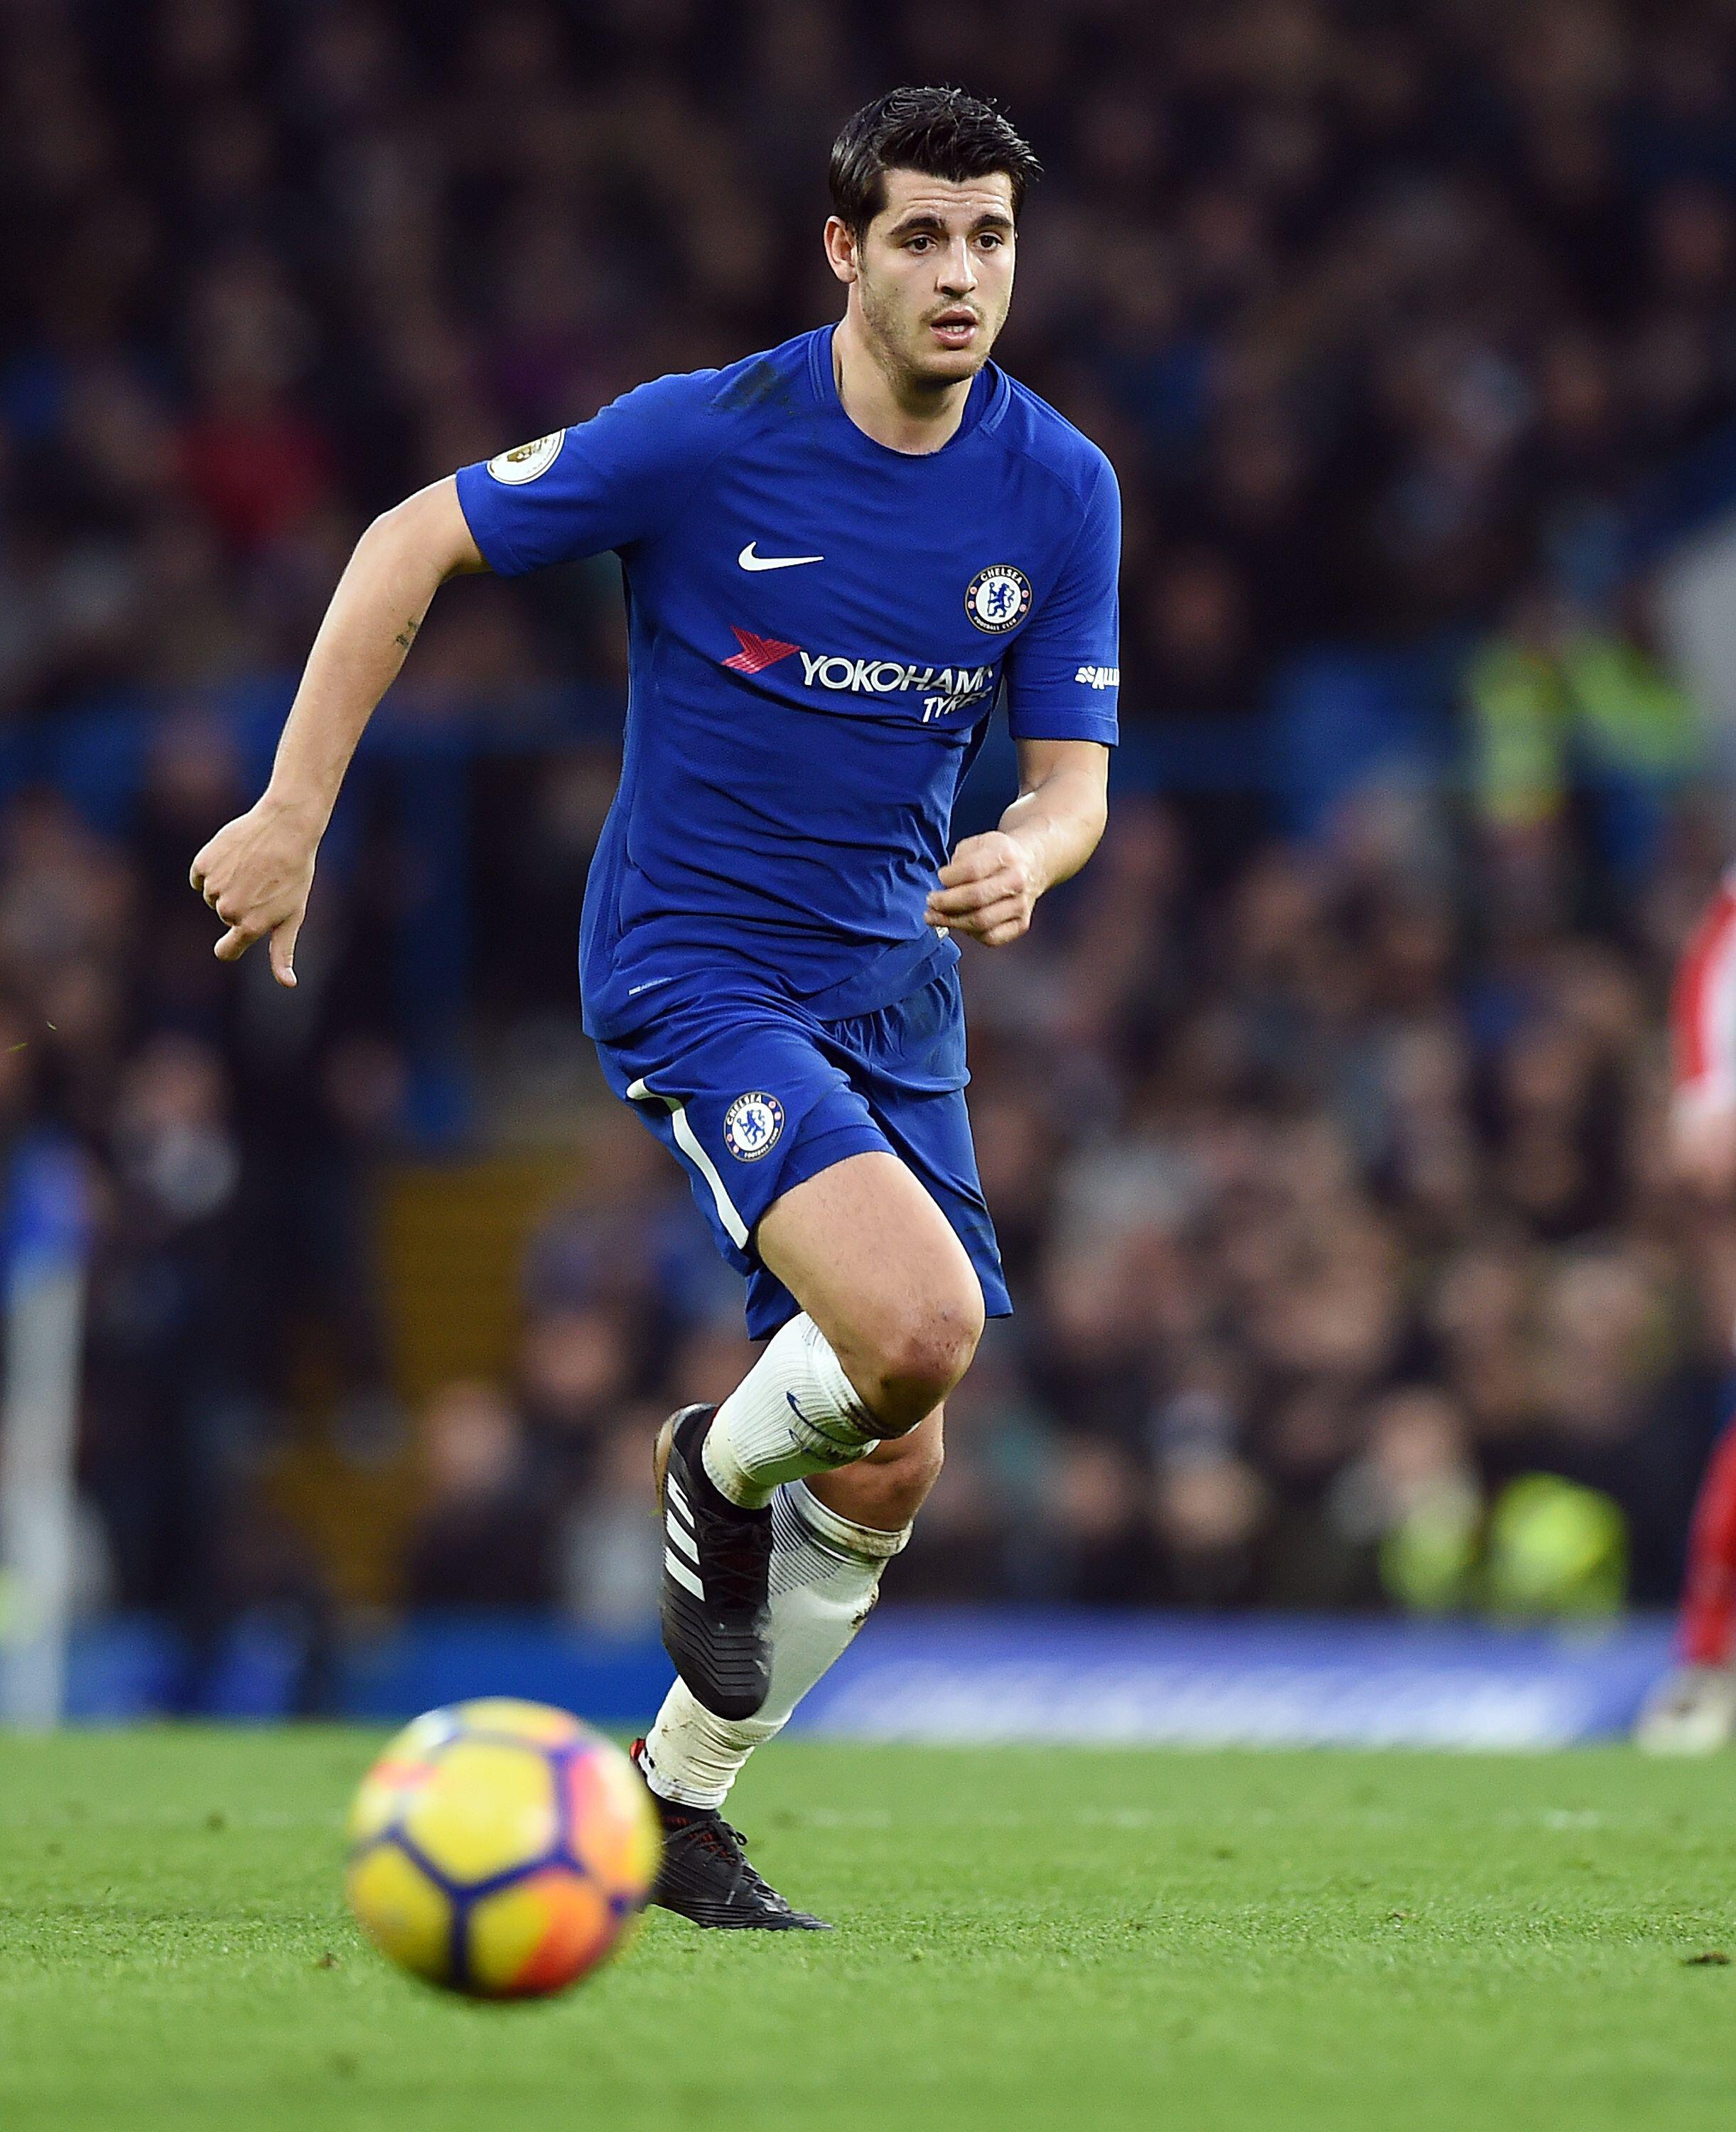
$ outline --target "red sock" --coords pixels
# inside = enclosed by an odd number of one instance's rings
[[[1677,1639],[1679,1655],[1685,1664],[1721,1666],[1729,1663],[1736,1635],[1736,1419],[1732,1420],[1716,1443],[1697,1497],[1689,1541],[1687,1567]]]

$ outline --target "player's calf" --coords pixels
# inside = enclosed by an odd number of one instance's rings
[[[805,1485],[810,1495],[837,1515],[873,1530],[896,1534],[909,1528],[938,1479],[944,1464],[942,1409],[938,1408],[919,1425],[900,1438],[884,1439],[866,1457],[846,1467],[809,1477]]]

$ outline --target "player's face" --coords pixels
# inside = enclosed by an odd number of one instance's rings
[[[987,359],[1008,312],[1014,279],[1015,243],[1010,178],[1001,173],[957,184],[909,170],[892,170],[885,175],[885,204],[856,246],[837,227],[844,244],[832,246],[835,270],[847,258],[865,326],[887,366],[915,382],[942,386],[971,377]]]

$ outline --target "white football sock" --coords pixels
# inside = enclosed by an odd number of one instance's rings
[[[723,1495],[742,1507],[762,1508],[782,1483],[856,1462],[885,1433],[859,1396],[820,1329],[804,1313],[780,1328],[739,1386],[722,1402],[706,1437],[702,1454],[705,1471]]]
[[[774,1545],[770,1573],[771,1682],[766,1703],[752,1720],[727,1721],[704,1708],[679,1679],[673,1685],[643,1745],[642,1769],[653,1791],[675,1803],[701,1808],[718,1808],[753,1749],[780,1731],[798,1701],[842,1655],[873,1606],[885,1563],[905,1546],[910,1528],[890,1533],[861,1525],[826,1508],[800,1481],[779,1487],[772,1502]]]

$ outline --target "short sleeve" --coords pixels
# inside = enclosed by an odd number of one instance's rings
[[[1119,603],[1121,516],[1118,487],[1109,462],[1099,455],[1096,479],[1087,493],[1083,517],[1058,577],[1007,655],[1009,727],[1014,739],[1086,739],[1114,745],[1118,738]]]
[[[459,503],[483,559],[498,575],[513,576],[648,540],[665,528],[722,442],[719,418],[710,413],[714,371],[664,377],[624,394],[588,420],[458,470],[456,480]]]

